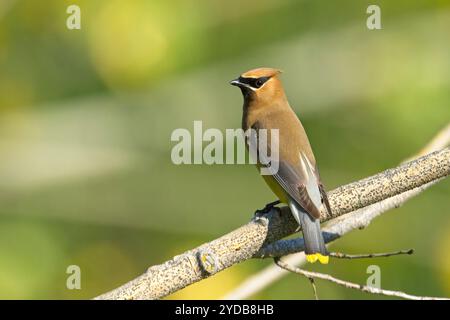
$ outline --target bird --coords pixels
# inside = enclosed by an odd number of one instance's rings
[[[294,218],[302,229],[305,247],[306,260],[311,263],[318,261],[322,264],[328,264],[329,256],[320,227],[320,212],[323,204],[331,215],[331,211],[326,191],[321,181],[315,158],[306,132],[298,117],[289,104],[280,78],[281,70],[266,67],[249,70],[230,82],[231,85],[240,87],[244,101],[243,105],[242,128],[246,133],[251,128],[258,138],[258,131],[264,128],[268,131],[278,129],[279,140],[278,145],[278,170],[262,176],[267,184],[278,198],[278,200],[268,204],[263,210],[267,210],[280,202],[288,205]],[[258,158],[257,167],[261,168],[265,162]],[[267,141],[267,148],[270,149],[270,145]]]

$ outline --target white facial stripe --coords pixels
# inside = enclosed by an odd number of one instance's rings
[[[253,91],[257,90],[256,89],[247,84],[243,83],[240,84],[244,86],[247,88],[252,90]]]

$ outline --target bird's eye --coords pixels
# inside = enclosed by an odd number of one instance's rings
[[[257,79],[255,83],[256,88],[260,88],[264,83],[263,79]]]

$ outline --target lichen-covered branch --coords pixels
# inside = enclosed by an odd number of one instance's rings
[[[151,267],[142,275],[118,288],[100,296],[96,299],[156,299],[161,298],[236,264],[258,255],[262,248],[295,232],[297,225],[287,207],[283,207],[279,211],[275,209],[262,217],[254,219],[245,225],[220,238],[177,256],[163,264]],[[416,189],[450,175],[450,149],[446,148],[423,157],[365,179],[340,187],[328,193],[333,214],[329,215],[322,211],[321,221],[326,221],[406,192]]]

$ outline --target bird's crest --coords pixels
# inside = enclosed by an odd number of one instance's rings
[[[272,77],[278,74],[282,73],[282,71],[278,69],[271,68],[267,68],[263,67],[264,68],[258,68],[250,70],[242,74],[241,77],[246,78],[253,78],[268,77]]]

